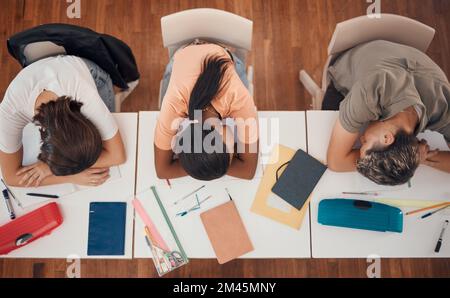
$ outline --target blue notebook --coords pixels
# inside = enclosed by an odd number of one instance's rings
[[[92,202],[90,205],[88,243],[88,256],[121,256],[125,254],[125,237],[126,213],[127,203]]]

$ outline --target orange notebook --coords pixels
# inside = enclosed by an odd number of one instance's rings
[[[200,216],[219,263],[220,264],[224,264],[254,250],[253,246],[234,202],[233,200],[203,213]]]

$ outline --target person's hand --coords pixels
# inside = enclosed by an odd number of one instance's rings
[[[52,175],[52,173],[48,165],[40,161],[32,165],[24,167],[15,174],[18,176],[23,176],[19,182],[19,185],[26,187],[32,186],[37,187],[41,184],[44,179]]]
[[[109,172],[109,168],[98,168],[94,169],[89,169],[82,172],[71,177],[71,183],[78,184],[76,185],[91,186],[100,186],[110,178]]]
[[[426,165],[430,165],[428,164],[432,163],[432,158],[438,154],[439,152],[439,150],[430,150],[430,146],[428,144],[426,140],[421,140],[419,144],[419,149],[420,163]]]

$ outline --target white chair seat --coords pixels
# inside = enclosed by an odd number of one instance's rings
[[[234,48],[234,52],[238,58],[245,62],[246,60],[246,54],[252,49],[253,22],[245,18],[222,10],[206,8],[201,8],[183,11],[163,17],[161,20],[163,43],[164,47],[168,49],[170,58],[179,47],[196,39],[200,39],[225,45]],[[248,66],[247,77],[249,80],[249,90],[253,96],[253,66]],[[159,104],[161,108],[162,97],[161,90],[162,80],[160,85]]]

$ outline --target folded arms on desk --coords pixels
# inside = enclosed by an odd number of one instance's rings
[[[123,143],[119,131],[115,136],[109,140],[103,141],[103,149],[101,154],[96,163],[90,168],[78,174],[63,176],[57,176],[52,173],[48,165],[40,161],[32,165],[24,167],[22,166],[23,152],[23,148],[16,152],[8,155],[0,150],[0,165],[3,176],[6,183],[11,186],[22,187],[51,185],[55,184],[72,183],[80,185],[93,186],[97,186],[103,184],[109,177],[109,167],[116,166],[122,164],[126,161],[126,155]]]
[[[351,172],[356,170],[357,161],[359,160],[361,155],[360,150],[353,149],[355,143],[359,137],[359,133],[350,133],[344,129],[339,120],[338,120],[334,126],[329,145],[327,155],[328,167],[332,170],[338,172]],[[445,172],[450,173],[450,152],[431,151],[426,142],[420,144],[420,159],[422,164],[426,165]],[[450,144],[448,144],[448,145],[450,149]]]
[[[424,161],[423,164],[445,172],[450,173],[450,151],[445,151],[447,152],[440,152]],[[450,149],[450,144],[448,144],[448,145]]]
[[[339,119],[335,125],[333,129],[328,149],[327,156],[328,167],[333,171],[340,172],[349,172],[356,171],[356,163],[360,156],[360,151],[353,149],[354,145],[358,138],[358,133],[352,133],[348,132],[341,126]]]
[[[174,159],[174,154],[172,150],[163,150],[154,145],[155,159],[155,168],[158,179],[174,179],[187,176],[189,176],[178,159]],[[258,163],[258,153],[250,153],[250,145],[246,145],[246,149],[244,153],[236,154],[233,157],[227,172],[227,175],[242,179],[250,180],[254,177]]]

